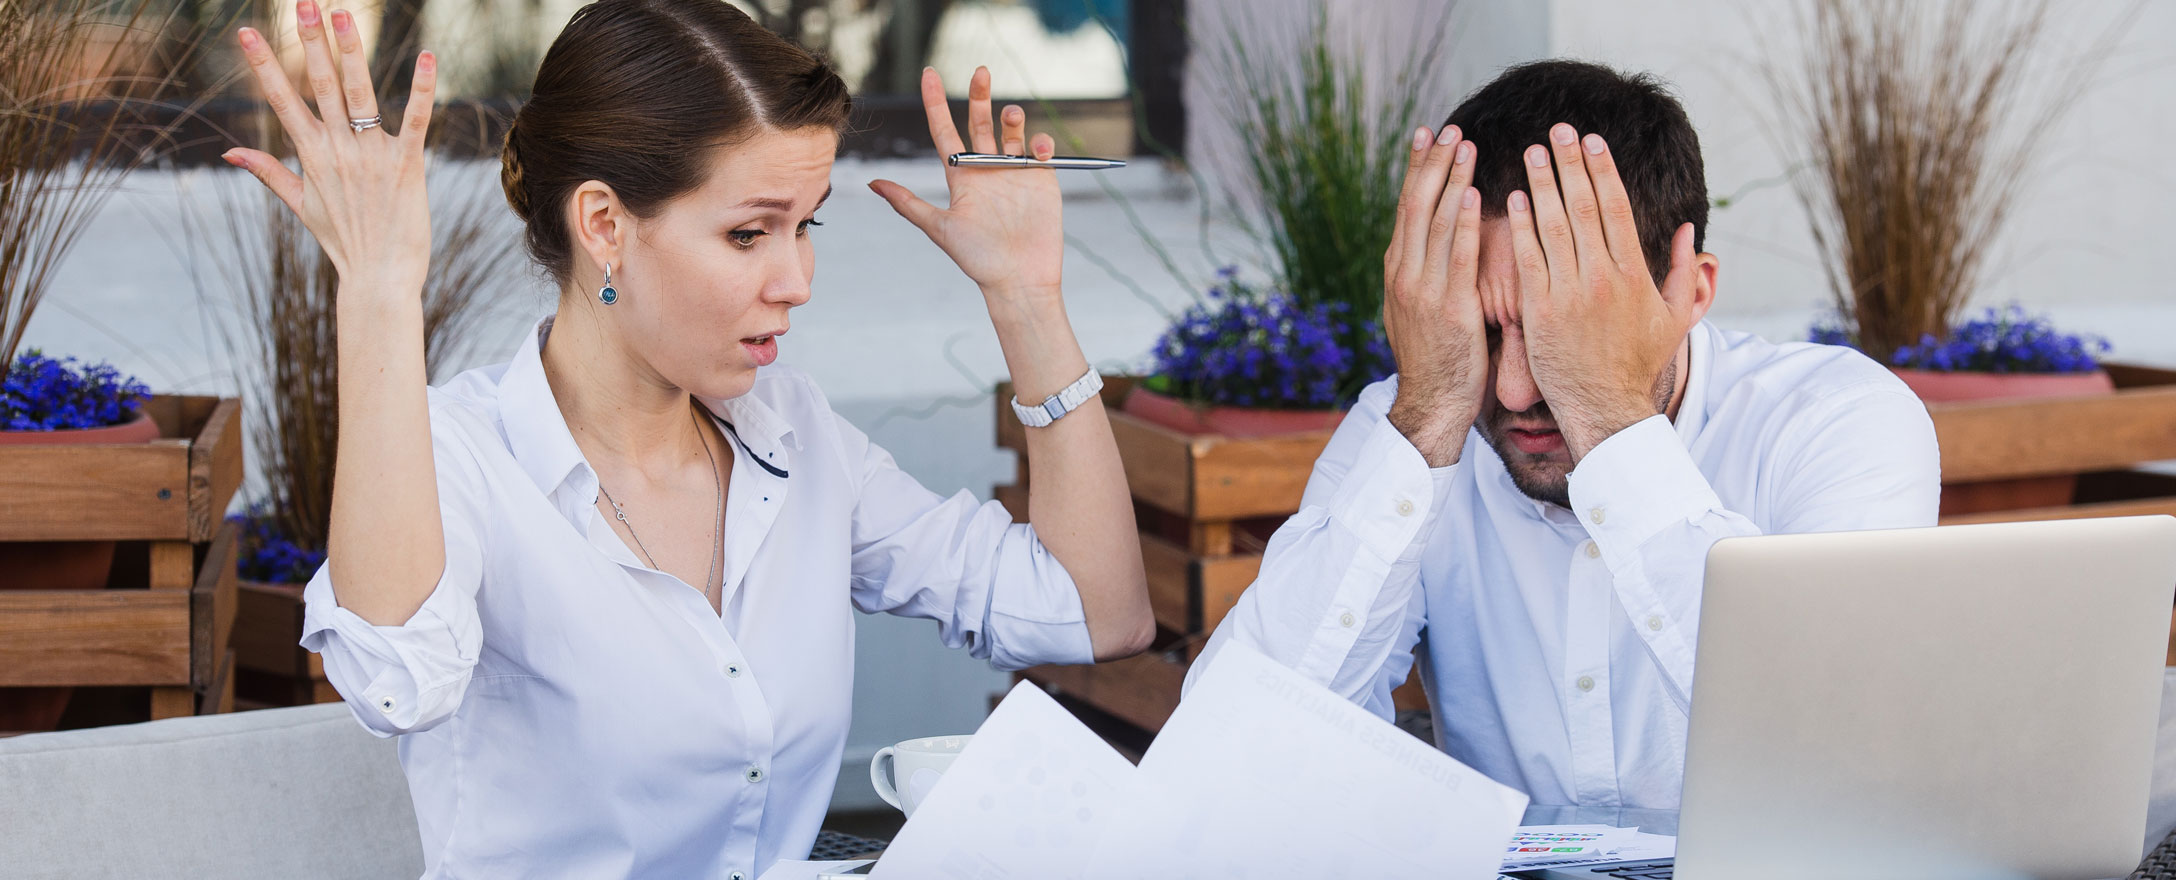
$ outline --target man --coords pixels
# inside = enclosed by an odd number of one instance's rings
[[[1440,132],[1416,131],[1386,272],[1385,328],[1402,372],[1365,390],[1315,466],[1301,509],[1271,540],[1260,576],[1217,630],[1198,668],[1230,640],[1242,641],[1385,717],[1418,653],[1442,750],[1541,803],[1674,809],[1679,803],[1706,550],[1727,536],[1933,525],[1940,473],[1933,427],[1920,401],[1886,369],[1848,348],[1773,343],[1702,321],[1716,294],[1718,257],[1700,251],[1708,209],[1698,138],[1681,106],[1652,79],[1577,62],[1549,61],[1513,68],[1460,105]]]

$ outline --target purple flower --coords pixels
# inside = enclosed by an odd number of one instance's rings
[[[2112,349],[2104,337],[2088,334],[2061,334],[2046,317],[2029,314],[2015,302],[2004,309],[1988,308],[1984,314],[1955,327],[1945,339],[1927,333],[1915,344],[1901,346],[1886,359],[1891,366],[1910,369],[2004,373],[2087,373],[2099,369],[2099,357]],[[1811,342],[1858,347],[1841,318],[1833,316],[1812,328]]]
[[[1230,267],[1218,271],[1219,284],[1209,290],[1207,298],[1180,315],[1157,342],[1153,353],[1157,365],[1148,387],[1191,401],[1211,404],[1303,409],[1334,408],[1348,403],[1361,386],[1390,374],[1395,368],[1378,321],[1350,319],[1350,306],[1342,301],[1304,305],[1287,292],[1259,290],[1239,280]]]
[[[110,363],[83,364],[73,357],[56,360],[45,356],[38,350],[32,349],[22,354],[0,379],[0,431],[48,431],[107,427],[134,419],[150,389],[133,377],[124,377]]]
[[[237,572],[241,578],[258,582],[295,584],[306,583],[323,563],[327,555],[324,550],[302,547],[279,532],[278,519],[271,504],[260,502],[250,505],[246,512],[229,516],[228,520],[243,526],[237,561]]]

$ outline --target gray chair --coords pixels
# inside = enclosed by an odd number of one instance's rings
[[[301,878],[411,879],[422,874],[423,862],[415,817],[393,742],[373,737],[356,723],[342,703],[201,717],[0,739],[0,878],[133,878],[162,877]]]

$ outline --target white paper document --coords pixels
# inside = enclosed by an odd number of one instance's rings
[[[773,864],[771,868],[765,871],[758,880],[817,880],[823,874],[827,872],[848,870],[862,865],[869,864],[869,860],[843,860],[841,861],[780,861]]]
[[[1504,851],[1529,800],[1250,648],[1235,642],[1224,644],[1142,759],[1137,787],[1103,829],[1104,845],[1094,848],[1087,877],[1166,877],[1318,880],[1328,877],[1420,877],[1480,880],[1497,877]]]
[[[1603,825],[1558,825],[1554,826],[1523,826],[1518,829],[1511,845],[1507,846],[1502,867],[1504,871],[1525,871],[1550,867],[1570,867],[1673,858],[1676,837],[1642,832],[1635,828],[1619,828]],[[1535,852],[1535,843],[1551,836],[1576,838],[1571,841],[1558,841],[1546,848],[1550,851]],[[1564,852],[1566,843],[1578,844],[1577,838],[1590,838],[1594,846],[1578,846],[1579,852]]]
[[[1024,681],[1016,686],[980,728],[883,854],[871,880],[1000,880],[1004,878],[1071,880],[1087,877],[1083,870],[1099,834],[1120,806],[1134,804],[1135,767],[1035,686]]]

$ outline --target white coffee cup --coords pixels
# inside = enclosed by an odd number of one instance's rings
[[[907,740],[881,749],[871,758],[870,771],[873,787],[882,799],[910,816],[926,798],[944,771],[955,761],[970,739],[970,735],[954,735]]]

